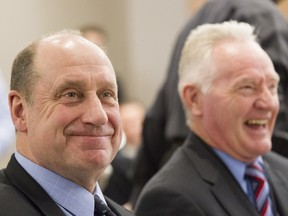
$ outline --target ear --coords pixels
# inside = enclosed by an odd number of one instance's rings
[[[15,90],[11,90],[9,93],[9,104],[11,116],[12,120],[17,131],[25,132],[27,129],[26,123],[25,106],[25,101],[23,97],[21,96],[19,92]]]
[[[201,98],[202,94],[200,90],[197,86],[191,85],[187,85],[183,88],[182,95],[182,99],[184,104],[189,111],[190,109],[190,113],[195,116],[199,116],[202,115],[202,103]]]

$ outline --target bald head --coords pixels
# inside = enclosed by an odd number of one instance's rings
[[[12,68],[10,89],[19,91],[28,102],[32,102],[32,96],[33,88],[40,74],[49,73],[50,70],[59,66],[72,63],[75,64],[83,59],[87,59],[87,65],[92,64],[98,64],[97,61],[106,61],[109,66],[112,67],[111,63],[103,50],[93,43],[81,36],[80,32],[72,31],[62,31],[41,38],[40,40],[35,41],[30,44],[19,53],[14,60]],[[88,58],[89,56],[95,56],[95,58]],[[63,58],[64,56],[69,58]]]

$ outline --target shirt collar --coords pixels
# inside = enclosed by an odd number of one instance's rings
[[[20,165],[34,178],[56,203],[67,211],[74,215],[90,216],[94,214],[94,195],[97,195],[106,203],[98,183],[95,190],[93,194],[88,191],[84,188],[77,184],[63,177],[52,171],[38,165],[26,158],[22,155],[16,151],[15,156]]]
[[[240,185],[243,190],[246,194],[248,193],[247,188],[247,184],[244,178],[247,163],[240,161],[221,151],[217,149],[214,149],[215,152],[220,158],[228,168],[234,177]],[[260,160],[258,161],[263,162],[262,159],[262,157],[259,157],[255,160]]]

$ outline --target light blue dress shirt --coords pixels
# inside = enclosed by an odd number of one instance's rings
[[[242,162],[235,159],[221,151],[214,149],[214,150],[218,156],[219,156],[226,165],[233,175],[240,185],[243,190],[247,195],[251,202],[256,206],[256,202],[253,197],[253,192],[250,184],[250,186],[249,186],[244,178],[247,163]],[[255,161],[257,161],[262,165],[264,164],[263,159],[260,155]],[[271,209],[273,209],[273,204],[271,201]]]
[[[84,188],[77,184],[61,176],[54,172],[42,167],[38,165],[26,158],[22,155],[16,151],[15,155],[16,159],[25,170],[34,178],[56,203],[63,211],[67,216],[94,216],[94,195],[97,195],[106,203],[103,195],[98,184],[98,182],[94,194],[91,193]]]
[[[250,196],[251,191],[248,191],[248,186],[246,181],[244,178],[247,163],[242,162],[238,160],[219,150],[215,149],[214,150],[215,152],[225,164],[228,168],[241,187],[244,192],[250,197],[251,195]],[[262,164],[263,162],[263,161],[261,157],[258,157],[257,160],[259,160]]]

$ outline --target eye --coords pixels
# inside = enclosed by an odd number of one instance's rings
[[[254,89],[254,86],[247,84],[242,86],[241,85],[240,89]]]
[[[74,90],[70,90],[72,89],[65,91],[60,95],[60,99],[64,102],[66,103],[77,102],[77,101],[81,100],[82,96],[78,91]]]
[[[238,90],[239,93],[245,96],[248,96],[254,93],[257,89],[255,85],[251,83],[241,83],[243,84],[239,85]]]
[[[271,93],[277,93],[278,89],[278,84],[277,83],[273,83],[269,85],[269,89]]]
[[[69,98],[74,98],[78,96],[76,92],[68,92],[65,94],[63,95]]]
[[[104,91],[101,93],[101,97],[108,98],[113,97],[113,93],[109,91]]]
[[[100,92],[99,97],[103,104],[107,104],[114,105],[117,103],[117,94],[112,90],[104,90]]]

